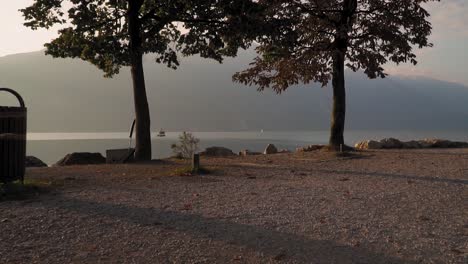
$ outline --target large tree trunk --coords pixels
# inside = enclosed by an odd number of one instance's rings
[[[344,68],[345,52],[341,49],[336,49],[333,56],[333,78],[332,82],[333,88],[333,106],[331,126],[330,136],[329,143],[330,149],[339,150],[340,146],[344,146],[344,133],[346,110],[346,98],[345,83]]]
[[[148,103],[145,84],[143,65],[142,58],[143,56],[141,48],[142,43],[141,34],[141,25],[138,16],[143,0],[129,0],[128,20],[130,40],[131,71],[133,84],[134,100],[135,108],[136,128],[135,159],[138,161],[146,161],[151,160],[152,156],[151,149],[151,133],[150,116]]]
[[[332,81],[333,89],[333,104],[331,128],[329,143],[330,149],[338,150],[346,148],[344,144],[344,134],[346,111],[346,100],[345,77],[345,57],[348,47],[348,34],[353,26],[353,17],[356,13],[358,2],[357,0],[343,0],[342,5],[343,9],[341,13],[341,17],[337,26],[337,34],[334,42],[333,61],[333,77]]]

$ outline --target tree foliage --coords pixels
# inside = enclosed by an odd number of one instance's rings
[[[273,0],[262,2],[267,8],[266,20],[277,21],[275,29],[259,39],[257,50],[260,56],[256,58],[250,68],[235,75],[234,79],[242,83],[258,86],[260,90],[269,87],[280,93],[289,87],[300,83],[319,82],[325,87],[333,76],[333,51],[340,50],[345,53],[346,66],[353,71],[363,71],[369,78],[386,77],[383,66],[390,61],[397,64],[408,62],[414,64],[418,63],[413,49],[433,46],[427,41],[431,31],[431,25],[428,20],[429,14],[423,7],[424,3],[438,0]]]
[[[63,27],[59,32],[59,37],[46,45],[46,53],[58,57],[80,58],[93,64],[105,72],[108,77],[118,73],[121,66],[131,66],[131,57],[129,27],[129,2],[134,1],[139,7],[137,20],[141,29],[139,36],[141,43],[140,50],[141,54],[153,53],[156,57],[156,62],[164,64],[171,68],[177,68],[179,64],[178,55],[190,55],[199,54],[205,58],[211,58],[221,62],[223,56],[234,56],[239,48],[247,48],[249,44],[249,35],[253,33],[252,26],[259,22],[262,17],[255,14],[261,14],[260,6],[255,1],[245,0],[231,1],[227,0],[102,0],[35,0],[34,4],[22,10],[26,20],[25,25],[33,29],[44,28],[50,28],[57,24]]]

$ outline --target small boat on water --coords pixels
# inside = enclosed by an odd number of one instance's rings
[[[165,137],[166,136],[165,131],[161,129],[158,133],[157,136],[160,137]]]

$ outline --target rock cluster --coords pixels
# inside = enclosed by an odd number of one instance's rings
[[[377,149],[411,149],[434,148],[468,148],[468,142],[462,142],[452,141],[440,139],[426,139],[415,141],[409,141],[405,142],[394,138],[387,138],[379,141],[369,140],[363,141],[356,144],[355,148],[360,150]]]
[[[54,166],[61,166],[80,165],[87,165],[98,164],[102,164],[106,163],[106,159],[99,153],[90,153],[84,152],[82,153],[74,153],[68,154],[63,158],[57,162]]]

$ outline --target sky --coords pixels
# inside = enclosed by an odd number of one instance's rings
[[[468,86],[468,18],[468,0],[443,0],[439,2],[434,2],[427,4],[427,8],[431,15],[430,19],[433,25],[433,34],[430,39],[434,47],[417,51],[419,63],[417,66],[407,65],[386,65],[385,68],[390,75],[406,76],[425,77],[458,83]],[[24,21],[18,9],[23,8],[31,4],[34,0],[0,0],[0,57],[6,55],[36,51],[43,49],[43,45],[57,36],[57,29],[32,31],[22,25]]]

